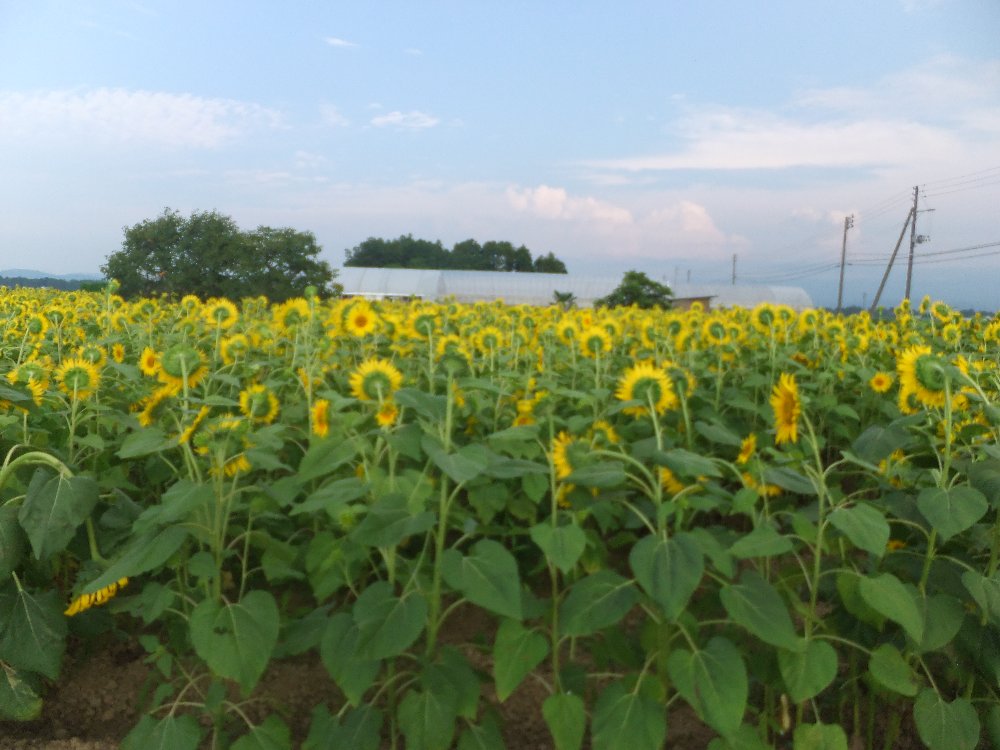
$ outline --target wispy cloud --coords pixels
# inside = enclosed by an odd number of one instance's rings
[[[421,56],[424,54],[422,50],[418,48],[410,47],[403,50],[404,54],[415,56]]]
[[[439,118],[420,111],[415,111],[404,112],[395,110],[386,114],[373,117],[370,122],[374,127],[391,127],[399,129],[425,129],[437,126],[440,122]]]
[[[0,138],[16,139],[29,143],[60,141],[80,143],[139,143],[178,147],[213,148],[256,128],[277,128],[283,123],[279,112],[256,104],[227,99],[206,98],[189,94],[101,88],[87,91],[71,90],[42,91],[28,93],[0,92]]]
[[[327,104],[323,104],[320,109],[323,122],[327,125],[334,127],[347,127],[350,123],[349,119],[342,114],[337,107]]]
[[[360,44],[338,37],[329,36],[324,38],[324,40],[329,46],[341,48],[351,48],[358,47]]]
[[[877,169],[910,165],[916,156],[943,164],[965,163],[979,158],[1000,159],[1000,61],[976,63],[943,56],[882,79],[867,87],[838,87],[807,90],[791,98],[783,107],[772,109],[688,105],[683,116],[674,122],[669,132],[678,145],[670,150],[590,163],[587,165],[625,174],[645,171],[783,169],[800,167]],[[991,154],[981,153],[985,146]]]

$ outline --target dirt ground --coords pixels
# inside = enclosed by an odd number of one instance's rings
[[[145,653],[135,644],[122,642],[86,653],[70,652],[65,661],[61,678],[46,694],[41,719],[27,723],[0,722],[0,750],[113,750],[138,721],[143,698],[148,696],[157,675],[144,661]],[[272,663],[253,695],[252,719],[259,720],[274,711],[292,728],[293,746],[298,747],[307,734],[313,708],[322,702],[335,709],[342,699],[314,651],[310,655]],[[542,683],[528,679],[502,704],[496,700],[488,683],[483,684],[483,695],[501,715],[505,745],[513,750],[548,750],[553,745],[540,709],[547,694]],[[690,709],[683,705],[669,713],[667,747],[682,750],[703,750],[715,735]],[[489,675],[492,666],[486,649],[477,649],[467,644],[481,642],[487,636],[473,617],[456,617],[444,639],[462,650],[476,668]],[[894,747],[910,749],[923,746],[914,736],[910,720]]]

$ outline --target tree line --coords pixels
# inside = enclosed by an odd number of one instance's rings
[[[565,264],[550,252],[536,257],[523,245],[516,247],[508,241],[488,241],[481,244],[472,238],[455,244],[450,250],[440,242],[414,238],[410,233],[395,239],[370,237],[358,245],[345,251],[345,266],[358,267],[495,271],[507,272],[568,273]]]

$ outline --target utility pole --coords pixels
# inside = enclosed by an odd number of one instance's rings
[[[736,274],[737,254],[734,253],[732,257],[732,278],[731,283],[734,287],[736,284]]]
[[[870,312],[874,313],[876,309],[886,282],[908,226],[915,217],[914,208],[911,207],[903,226],[901,232],[894,249],[890,257],[887,267],[873,301]]]
[[[916,241],[916,221],[918,210],[919,190],[919,186],[914,186],[913,191],[913,196],[912,219],[910,233],[910,243],[904,299],[909,300],[910,298],[912,274]]]
[[[846,260],[846,243],[848,230],[853,227],[853,214],[845,217],[844,224],[841,259],[840,266],[840,276],[838,292],[837,309],[837,313],[841,313],[843,295],[844,279]]]

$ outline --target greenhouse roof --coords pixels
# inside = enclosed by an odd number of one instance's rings
[[[502,300],[510,304],[550,305],[553,301],[555,292],[572,293],[578,306],[592,306],[595,300],[608,294],[617,287],[621,279],[618,275],[592,276],[564,274],[413,269],[344,267],[338,270],[336,282],[343,286],[345,295],[378,299],[391,298],[417,298],[435,300],[453,299],[462,302]],[[673,287],[675,298],[711,298],[711,307],[753,307],[762,302],[788,305],[796,310],[813,307],[812,300],[802,288],[785,286],[705,285],[679,284]]]

